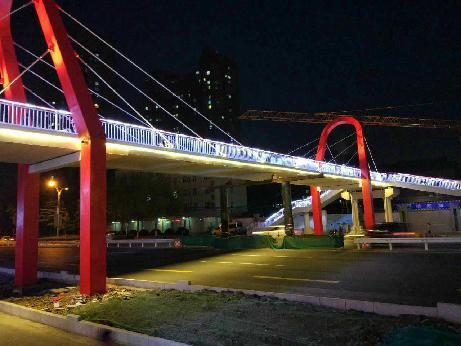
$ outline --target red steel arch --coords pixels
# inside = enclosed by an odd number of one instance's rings
[[[326,125],[321,134],[316,156],[316,160],[323,161],[325,156],[328,137],[332,130],[338,126],[348,124],[354,126],[356,133],[356,137],[359,161],[361,173],[361,179],[364,213],[364,222],[366,228],[371,228],[375,225],[375,220],[373,204],[373,199],[370,175],[367,159],[362,126],[358,120],[350,116],[341,116]],[[311,186],[312,206],[314,225],[314,234],[319,235],[323,234],[322,212],[320,196],[317,186]]]
[[[103,127],[98,116],[81,70],[57,6],[53,0],[33,0],[42,31],[55,67],[70,111],[81,141],[80,184],[80,293],[89,295],[106,292],[106,237],[106,141]],[[37,278],[37,252],[38,218],[39,174],[29,174],[28,165],[18,165],[18,193],[16,263],[16,284],[20,286],[34,283]],[[13,0],[0,0],[0,64],[4,86],[8,87],[5,91],[5,96],[11,100],[26,102],[22,81],[18,79],[12,86],[7,84],[20,74],[11,35],[9,16]]]

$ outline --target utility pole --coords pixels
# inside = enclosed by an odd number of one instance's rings
[[[59,183],[55,180],[53,176],[52,176],[48,183],[47,182],[48,187],[56,189],[57,195],[56,218],[56,233],[58,238],[59,236],[61,221],[60,213],[61,207],[61,196],[63,191],[66,191],[70,189],[67,187],[63,187],[59,186]]]

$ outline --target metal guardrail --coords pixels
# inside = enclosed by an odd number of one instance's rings
[[[447,244],[461,244],[461,237],[432,237],[410,238],[365,238],[361,237],[354,239],[354,243],[357,245],[357,249],[360,249],[363,244],[388,244],[389,250],[393,250],[392,244],[424,244],[425,251],[428,251],[428,243]]]
[[[283,154],[216,141],[194,137],[116,121],[101,119],[107,139],[111,141],[161,148],[211,157],[237,160],[261,164],[266,164],[350,178],[361,178],[361,172],[357,168]],[[70,112],[58,110],[22,103],[9,101],[2,99],[0,103],[0,123],[43,130],[76,134],[76,130],[72,120],[72,116]],[[376,182],[410,184],[452,190],[461,191],[461,181],[426,177],[407,174],[370,172],[371,178]]]
[[[134,243],[134,245],[139,245],[143,248],[147,245],[151,245],[156,248],[157,248],[159,244],[167,244],[169,248],[182,246],[180,242],[178,246],[177,242],[181,240],[175,239],[131,239],[133,240],[127,239],[124,239],[120,240],[107,240],[107,247],[109,247],[109,245],[116,245],[117,248],[120,248],[120,245],[127,245],[130,249]]]

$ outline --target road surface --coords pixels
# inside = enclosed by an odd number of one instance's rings
[[[439,302],[461,303],[461,250],[446,251],[434,249],[428,252],[417,249],[386,251],[351,250],[337,249],[281,250],[263,249],[226,252],[212,249],[169,249],[113,248],[108,250],[108,276],[167,282],[174,282],[178,280],[189,280],[194,284],[213,286],[296,293],[379,301],[432,306]],[[39,270],[53,271],[66,270],[78,273],[79,252],[78,248],[39,248]],[[14,248],[0,248],[0,267],[13,267],[14,259]]]
[[[33,346],[64,345],[74,346],[81,345],[90,345],[94,346],[100,344],[96,340],[70,333],[42,324],[23,319],[10,315],[5,314],[0,312],[0,346],[9,345]]]

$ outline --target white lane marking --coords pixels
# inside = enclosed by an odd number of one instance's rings
[[[248,265],[263,266],[268,266],[269,264],[262,263],[258,263],[245,262],[243,263],[239,263],[239,264],[244,265]]]
[[[150,269],[150,270],[158,272],[167,272],[184,273],[190,273],[193,271],[191,270],[185,270],[169,269]]]
[[[286,277],[266,276],[261,276],[255,275],[257,276],[253,276],[254,278],[263,279],[281,280],[292,281],[312,282],[326,283],[331,284],[337,284],[341,281],[331,280],[312,279],[304,278],[294,278]]]
[[[216,263],[223,264],[231,264],[234,262],[220,261],[222,262],[218,262]]]

